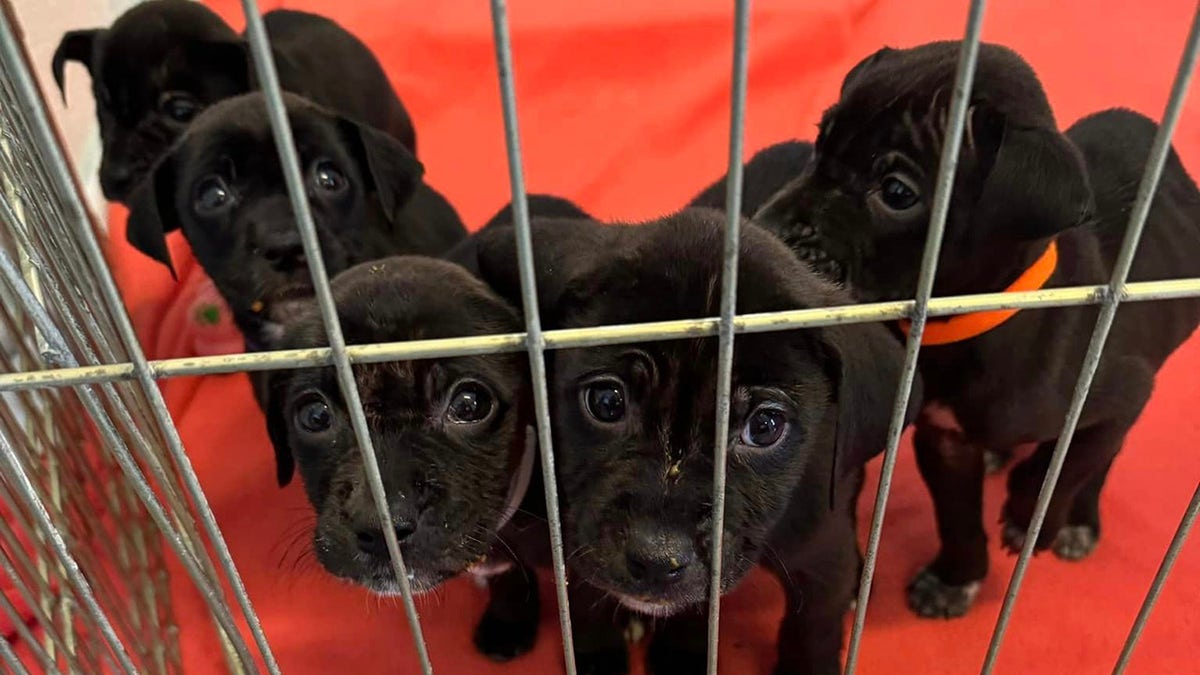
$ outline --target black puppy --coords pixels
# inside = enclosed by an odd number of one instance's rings
[[[355,374],[388,498],[394,528],[416,593],[428,592],[444,580],[469,570],[490,576],[491,602],[477,631],[476,643],[496,660],[514,657],[532,647],[538,623],[537,581],[523,554],[533,544],[545,547],[544,523],[535,517],[544,511],[533,434],[527,432],[528,365],[522,352],[355,365]],[[349,419],[332,367],[270,372],[267,381],[266,415],[281,487],[289,482],[296,466],[317,517],[312,543],[318,560],[329,572],[386,595],[398,590]],[[523,329],[517,311],[459,266],[427,257],[390,257],[352,267],[333,279],[332,290],[347,343],[354,344],[509,333]],[[280,345],[286,348],[320,347],[329,344],[314,301],[301,303],[287,322]]]
[[[704,609],[709,581],[717,339],[700,338],[551,352],[549,360],[556,454],[570,571],[579,580],[569,586],[580,672],[627,672],[628,656],[612,603],[659,618],[648,658],[652,673],[703,672],[705,657]],[[865,461],[883,448],[903,351],[882,325],[868,325],[738,336],[736,343],[721,592],[731,589],[759,562],[772,568],[787,589],[788,608],[780,632],[778,673],[838,673],[843,615],[851,602],[859,568],[853,509]],[[723,222],[720,212],[698,208],[635,227],[607,226],[588,220],[537,220],[533,232],[540,308],[546,328],[567,328],[711,316],[718,314]],[[849,299],[799,262],[776,238],[748,224],[742,236],[738,312],[748,313],[834,305]],[[476,235],[478,273],[506,298],[520,295],[511,228],[499,227]]]
[[[940,295],[1107,283],[1157,126],[1130,110],[1111,110],[1091,115],[1061,134],[1036,75],[1016,53],[997,45],[982,45],[934,292]],[[989,314],[929,323],[920,365],[927,399],[914,438],[920,472],[932,493],[942,547],[938,556],[909,586],[909,605],[922,616],[958,616],[968,610],[989,567],[982,513],[983,452],[1037,442],[1035,454],[1011,470],[1004,513],[1003,544],[1012,551],[1021,547],[1097,316],[1095,306]],[[927,227],[959,45],[944,41],[906,50],[882,49],[856,66],[845,79],[840,101],[823,116],[813,160],[804,173],[770,200],[754,219],[799,250],[819,251],[835,259],[861,300],[912,298]],[[1037,544],[1073,561],[1093,551],[1100,533],[1098,498],[1109,468],[1150,395],[1157,370],[1200,322],[1200,302],[1191,300],[1125,305],[1118,314]],[[1129,279],[1136,281],[1200,275],[1200,194],[1173,152],[1166,166]]]
[[[247,42],[203,4],[189,0],[150,0],[127,11],[108,29],[75,30],[64,35],[53,57],[52,70],[59,88],[63,90],[65,62],[74,60],[84,65],[90,74],[103,146],[100,180],[106,198],[124,203],[140,179],[200,111],[216,102],[257,88]],[[310,99],[341,114],[391,134],[415,154],[415,133],[410,119],[377,60],[361,41],[329,19],[304,12],[277,10],[263,16],[282,88]]]
[[[196,257],[230,306],[250,350],[266,348],[279,333],[281,320],[291,312],[295,301],[312,296],[311,281],[261,93],[251,93],[219,102],[201,113],[131,197],[127,237],[138,250],[171,267],[164,234],[181,228]],[[289,118],[296,138],[326,267],[331,276],[357,263],[402,253],[441,254],[466,235],[451,204],[421,180],[423,167],[399,141],[370,126],[333,114],[298,96],[285,94]]]

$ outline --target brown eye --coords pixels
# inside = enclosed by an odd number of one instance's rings
[[[213,215],[224,210],[234,203],[234,193],[222,177],[213,175],[201,179],[196,185],[193,205],[196,212],[201,215]]]
[[[325,432],[331,428],[333,423],[333,417],[328,405],[324,400],[314,399],[298,408],[295,415],[295,422],[302,431],[314,434]]]
[[[894,174],[885,177],[881,183],[880,190],[880,195],[884,203],[891,209],[898,211],[903,211],[913,207],[919,200],[919,194],[916,188],[907,181]]]
[[[479,382],[468,381],[458,385],[451,397],[447,410],[447,416],[450,422],[464,424],[475,423],[486,419],[492,411],[493,401],[490,391]]]
[[[745,445],[758,448],[764,448],[772,446],[778,442],[786,432],[788,425],[785,413],[778,409],[766,407],[759,407],[748,417],[741,434],[741,440]]]
[[[201,107],[198,101],[189,95],[180,93],[167,93],[163,98],[160,104],[161,111],[176,122],[185,123],[191,121],[199,111]]]
[[[626,410],[624,390],[620,382],[610,379],[605,379],[590,383],[583,392],[584,406],[590,416],[602,423],[615,423],[624,418]]]
[[[347,181],[345,177],[331,161],[325,160],[317,163],[314,167],[312,176],[314,185],[321,190],[327,192],[339,192],[347,186]]]

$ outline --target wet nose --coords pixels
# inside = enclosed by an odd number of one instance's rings
[[[268,263],[280,271],[290,271],[305,265],[305,255],[303,246],[298,232],[293,228],[289,231],[269,232],[259,237],[259,250],[261,254]]]
[[[358,529],[356,533],[357,545],[360,551],[374,557],[385,558],[389,555],[384,532],[380,527]],[[414,534],[416,529],[416,522],[408,520],[404,520],[394,523],[394,530],[398,544],[402,543]]]
[[[629,542],[626,551],[626,564],[628,572],[633,579],[643,583],[659,585],[670,585],[682,579],[686,570],[694,561],[694,552],[690,542],[683,536],[659,535],[645,537],[638,537]]]
[[[114,200],[121,199],[128,195],[134,185],[134,172],[130,167],[120,166],[107,166],[102,173],[101,180],[101,187],[107,199]]]

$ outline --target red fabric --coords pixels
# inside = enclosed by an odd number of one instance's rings
[[[604,219],[642,219],[671,211],[722,172],[726,163],[733,3],[723,0],[659,0],[637,3],[602,0],[522,0],[511,4],[511,21],[525,168],[530,190],[562,194]],[[185,442],[285,673],[416,672],[411,642],[399,601],[376,598],[325,576],[305,552],[311,519],[299,485],[276,489],[270,447],[244,375],[169,380],[163,385]],[[1041,555],[1032,567],[1002,654],[999,673],[1085,673],[1109,670],[1200,473],[1200,422],[1193,409],[1200,396],[1200,339],[1193,339],[1165,366],[1152,402],[1131,435],[1103,498],[1104,541],[1087,562],[1072,564]],[[381,58],[415,120],[428,180],[451,200],[473,228],[508,200],[509,187],[489,12],[478,0],[359,0],[340,2],[262,2],[330,14],[366,41]],[[905,46],[962,35],[966,3],[924,0],[761,0],[753,5],[746,154],[785,138],[811,139],[820,112],[836,98],[842,76],[856,61],[884,44]],[[990,7],[983,36],[1018,49],[1037,68],[1064,127],[1088,112],[1119,105],[1160,116],[1194,6],[1191,0],[1130,3],[1119,0],[1013,0]],[[1003,479],[989,479],[987,507],[993,569],[970,616],[950,622],[917,620],[904,607],[903,584],[936,550],[931,508],[908,451],[902,450],[889,509],[859,673],[974,673],[981,663],[1013,562],[995,543]],[[172,245],[183,285],[124,245],[121,217],[117,217],[112,252],[131,309],[152,358],[212,352],[222,329],[190,321],[201,276],[176,234]],[[545,616],[536,651],[508,666],[494,665],[472,651],[471,634],[485,596],[463,579],[418,602],[435,666],[440,673],[559,673],[561,659],[551,586],[544,584]],[[1194,673],[1200,657],[1200,553],[1194,543],[1183,554],[1135,657],[1134,673]],[[769,673],[783,603],[776,582],[757,572],[723,604],[722,673]],[[217,672],[222,659],[202,604],[173,557],[168,557],[187,673]],[[1175,141],[1193,175],[1200,173],[1200,118],[1194,94]],[[240,28],[239,2],[211,3]],[[878,469],[876,461],[863,500],[865,530]]]

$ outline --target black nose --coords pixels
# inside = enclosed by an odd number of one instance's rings
[[[694,560],[694,555],[690,546],[683,542],[667,542],[659,539],[631,542],[626,551],[626,564],[628,572],[634,580],[648,584],[667,585],[675,583],[682,578],[687,568]]]
[[[133,170],[129,167],[117,167],[109,166],[104,169],[101,176],[101,187],[107,199],[114,200],[121,199],[128,195],[134,186],[135,175]]]
[[[280,271],[291,271],[305,265],[305,255],[298,231],[292,227],[291,231],[273,233],[260,238],[259,250],[266,261]]]
[[[383,529],[377,528],[367,528],[356,532],[357,543],[358,547],[362,552],[375,557],[387,558],[389,554]],[[402,543],[416,531],[416,522],[408,521],[400,521],[393,526],[398,543]]]

